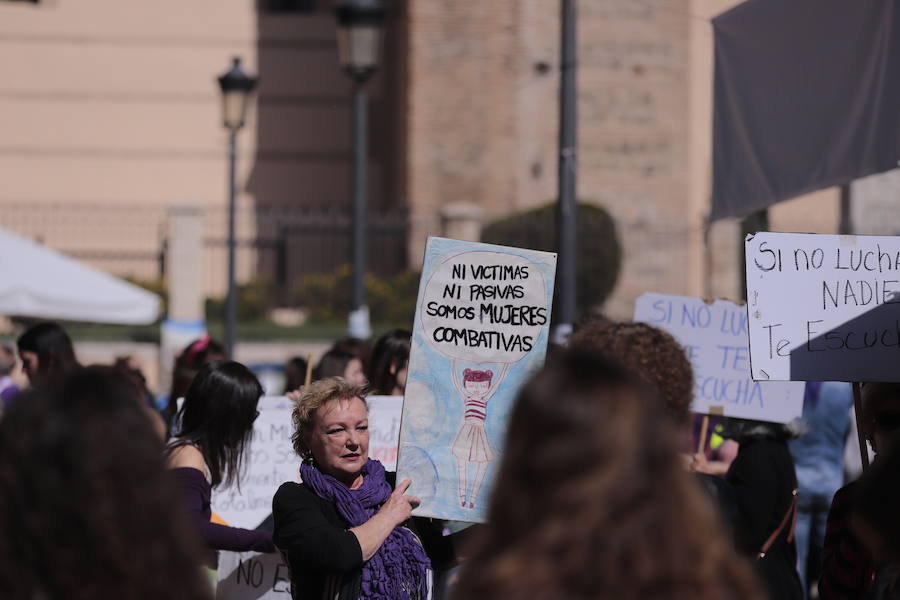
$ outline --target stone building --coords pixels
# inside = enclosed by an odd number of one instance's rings
[[[0,179],[0,223],[117,273],[152,278],[159,274],[167,211],[174,205],[197,205],[204,213],[204,290],[213,295],[223,292],[226,182],[225,141],[214,79],[237,54],[261,81],[252,117],[239,140],[239,278],[278,277],[288,281],[306,272],[331,269],[349,256],[347,211],[350,195],[350,83],[338,70],[331,1],[323,0],[261,0],[128,3],[109,0],[0,1]],[[454,232],[460,218],[486,221],[552,201],[556,193],[559,62],[559,0],[390,0],[383,65],[371,83],[370,201],[374,215],[372,256],[378,270],[419,267],[426,235]],[[712,16],[736,3],[732,0],[583,0],[579,3],[578,196],[606,207],[616,219],[625,252],[620,282],[606,309],[615,317],[628,317],[634,298],[645,291],[740,297],[739,226],[732,221],[705,227],[710,192],[712,92]],[[828,190],[773,207],[769,220],[774,230],[834,232],[838,217],[838,193]],[[856,184],[855,218],[859,232],[897,232],[900,220],[890,208],[898,193],[896,178],[889,174]]]

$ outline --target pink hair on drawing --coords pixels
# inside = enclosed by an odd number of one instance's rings
[[[483,381],[491,382],[493,374],[492,370],[475,370],[466,368],[463,372],[463,385],[467,382],[485,382]]]

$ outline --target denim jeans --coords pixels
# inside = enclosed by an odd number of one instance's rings
[[[834,491],[804,491],[801,487],[798,497],[798,505],[797,520],[795,532],[795,541],[797,553],[797,566],[804,592],[804,598],[808,597],[809,582],[807,578],[807,562],[811,549],[815,548],[819,554],[823,546],[827,517]]]

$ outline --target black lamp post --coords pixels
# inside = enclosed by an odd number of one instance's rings
[[[378,65],[386,11],[381,0],[344,0],[336,8],[339,57],[341,68],[354,80],[353,121],[353,228],[352,257],[353,261],[351,310],[348,321],[349,336],[365,339],[371,336],[371,332],[368,309],[366,305],[364,282],[366,267],[366,236],[367,172],[366,168],[367,142],[367,103],[364,85],[375,71]]]
[[[576,31],[576,0],[562,0],[561,15],[561,56],[560,115],[558,173],[558,205],[557,209],[558,245],[556,312],[556,320],[552,334],[553,342],[564,346],[572,331],[577,309],[576,291],[577,287],[576,275],[577,271],[577,213],[576,190],[577,161],[576,64],[577,54]]]
[[[230,69],[217,79],[222,92],[223,124],[229,133],[229,185],[228,208],[228,283],[225,322],[225,340],[226,355],[229,359],[234,357],[236,334],[237,300],[235,285],[235,217],[236,189],[236,134],[244,125],[246,112],[251,95],[257,84],[257,79],[245,73],[240,66],[240,57],[235,57]]]

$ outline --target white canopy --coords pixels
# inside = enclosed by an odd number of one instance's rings
[[[103,323],[130,324],[149,324],[157,319],[159,312],[159,299],[155,294],[40,245],[0,227],[0,314]]]

